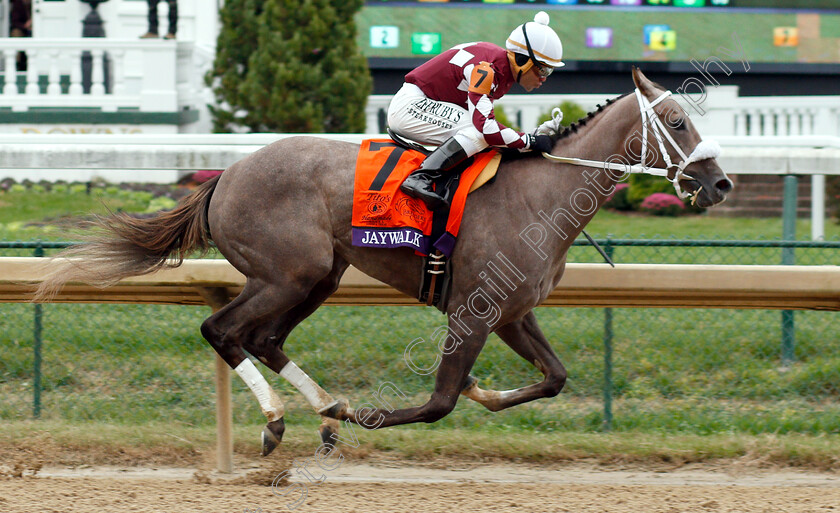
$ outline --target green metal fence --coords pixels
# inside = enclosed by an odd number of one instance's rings
[[[568,370],[569,378],[561,399],[539,401],[493,414],[466,400],[439,425],[469,428],[491,423],[500,428],[552,431],[647,430],[671,432],[840,433],[840,325],[837,313],[710,309],[591,309],[541,308],[536,312],[542,328]],[[210,312],[208,307],[140,305],[0,304],[0,419],[21,420],[33,417],[83,422],[135,423],[160,421],[201,425],[214,423],[213,384],[213,352],[200,336],[199,325]],[[434,309],[395,307],[324,307],[294,331],[285,345],[288,354],[331,393],[363,404],[384,381],[394,384],[409,398],[402,406],[424,402],[433,386],[433,377],[414,374],[403,362],[404,347],[418,337],[428,338],[446,319]],[[836,265],[840,242],[645,239],[599,239],[600,243],[616,262]],[[472,370],[483,388],[505,389],[527,385],[542,377],[493,335]],[[247,388],[234,379],[235,422],[261,423],[262,417]],[[300,396],[285,382],[264,369],[265,375],[287,402],[288,415],[315,419]],[[67,243],[0,243],[2,256],[30,256],[49,254]],[[573,246],[569,261],[596,262],[602,258],[584,241]],[[435,354],[411,353],[418,366]]]

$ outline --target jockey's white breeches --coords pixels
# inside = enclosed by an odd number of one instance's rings
[[[388,126],[399,135],[403,136],[426,145],[440,145],[453,136],[469,156],[476,154],[489,146],[484,137],[473,125],[467,110],[455,104],[429,99],[420,88],[413,84],[405,83],[392,99],[388,111]]]

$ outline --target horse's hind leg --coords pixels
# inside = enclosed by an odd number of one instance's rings
[[[483,321],[468,320],[461,316],[460,325],[468,327],[468,335],[460,336],[454,347],[450,345],[454,339],[449,338],[446,347],[453,347],[448,352],[444,351],[437,369],[435,388],[429,400],[421,406],[401,409],[389,409],[366,407],[355,409],[347,407],[330,411],[325,415],[341,420],[347,420],[361,425],[367,429],[376,429],[389,426],[418,422],[431,423],[443,418],[453,410],[458,400],[460,391],[464,388],[471,368],[484,345],[488,333],[486,325],[482,326]]]
[[[289,359],[282,349],[288,335],[296,326],[310,315],[330,296],[337,290],[341,278],[349,264],[339,256],[335,255],[331,272],[312,289],[306,299],[283,314],[266,328],[265,336],[258,337],[245,347],[252,354],[257,357],[267,366],[285,378],[293,378],[292,384],[300,390],[317,412],[336,406],[339,401],[335,401]],[[332,439],[338,428],[338,421],[322,415],[322,423],[318,430],[323,443],[334,443]],[[263,448],[269,452],[274,448]]]
[[[201,330],[203,335],[219,354],[237,373],[249,387],[257,398],[261,408],[269,423],[263,433],[263,455],[268,454],[282,439],[284,428],[283,420],[284,408],[282,402],[246,355],[242,346],[250,346],[255,337],[273,320],[306,299],[311,290],[327,272],[325,270],[317,279],[293,278],[287,275],[285,280],[276,279],[269,282],[250,277],[242,293],[229,304],[215,313],[202,324]],[[282,273],[278,272],[276,277],[283,278]],[[288,359],[281,353],[282,358]]]
[[[517,389],[505,391],[483,390],[477,386],[477,379],[471,375],[465,388],[461,393],[467,397],[478,402],[492,411],[498,411],[519,404],[546,397],[554,397],[562,390],[566,379],[566,371],[540,329],[533,310],[520,319],[496,329],[496,334],[519,355],[537,367],[545,377],[542,382]]]

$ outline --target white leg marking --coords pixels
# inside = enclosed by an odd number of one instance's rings
[[[468,398],[475,401],[492,410],[499,408],[501,402],[521,390],[519,389],[503,391],[485,390],[481,389],[476,385],[475,385],[463,391],[460,393]]]
[[[250,359],[246,358],[234,369],[248,386],[257,398],[262,411],[270,423],[283,417],[284,411],[283,403],[251,361]]]
[[[279,374],[303,394],[306,399],[319,414],[334,405],[337,402],[313,380],[293,362],[289,361],[282,369]]]

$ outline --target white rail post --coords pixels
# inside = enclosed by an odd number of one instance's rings
[[[825,176],[814,174],[811,179],[812,195],[811,208],[812,230],[812,240],[824,240],[825,218]],[[833,111],[824,108],[817,111],[814,120],[814,132],[821,135],[833,133],[834,126]]]
[[[734,115],[734,135],[739,136],[743,136],[747,134],[746,121],[746,114],[741,111],[736,111]]]
[[[520,109],[521,115],[521,130],[528,132],[533,132],[539,125],[538,121],[541,113],[541,107],[538,105],[525,105]]]
[[[61,93],[59,63],[58,61],[59,57],[59,49],[49,50],[49,65],[48,78],[47,95],[52,96],[59,96]]]
[[[832,118],[832,113],[830,109],[826,108],[819,108],[814,114],[814,122],[813,133],[823,135],[833,134],[835,127]]]
[[[770,136],[775,134],[772,128],[772,117],[773,115],[771,111],[767,109],[762,109],[758,111],[758,115],[760,118],[760,133],[757,135]]]
[[[825,175],[818,175],[814,174],[811,178],[811,238],[816,241],[825,239]]]
[[[72,96],[80,96],[83,94],[82,75],[82,61],[83,55],[82,51],[78,49],[74,49],[69,52],[69,61],[71,62],[70,71],[70,82],[68,94]]]
[[[113,94],[116,96],[121,96],[125,94],[126,87],[125,86],[125,74],[124,67],[125,49],[116,49],[111,52],[111,56],[113,64],[112,68],[113,72],[111,78],[113,85]]]
[[[16,63],[15,59],[16,55],[15,51],[11,49],[6,49],[5,54],[5,69],[4,76],[5,82],[2,94],[10,96],[17,95],[16,68]]]
[[[371,105],[369,102],[365,109],[365,115],[366,121],[365,134],[374,134],[379,133],[378,125],[380,105]]]
[[[37,96],[40,94],[39,79],[39,71],[38,66],[42,52],[31,50],[26,51],[27,59],[27,64],[25,94],[27,96]]]
[[[92,61],[92,74],[90,95],[94,96],[103,96],[106,92],[104,81],[104,52],[101,48],[91,49]]]

